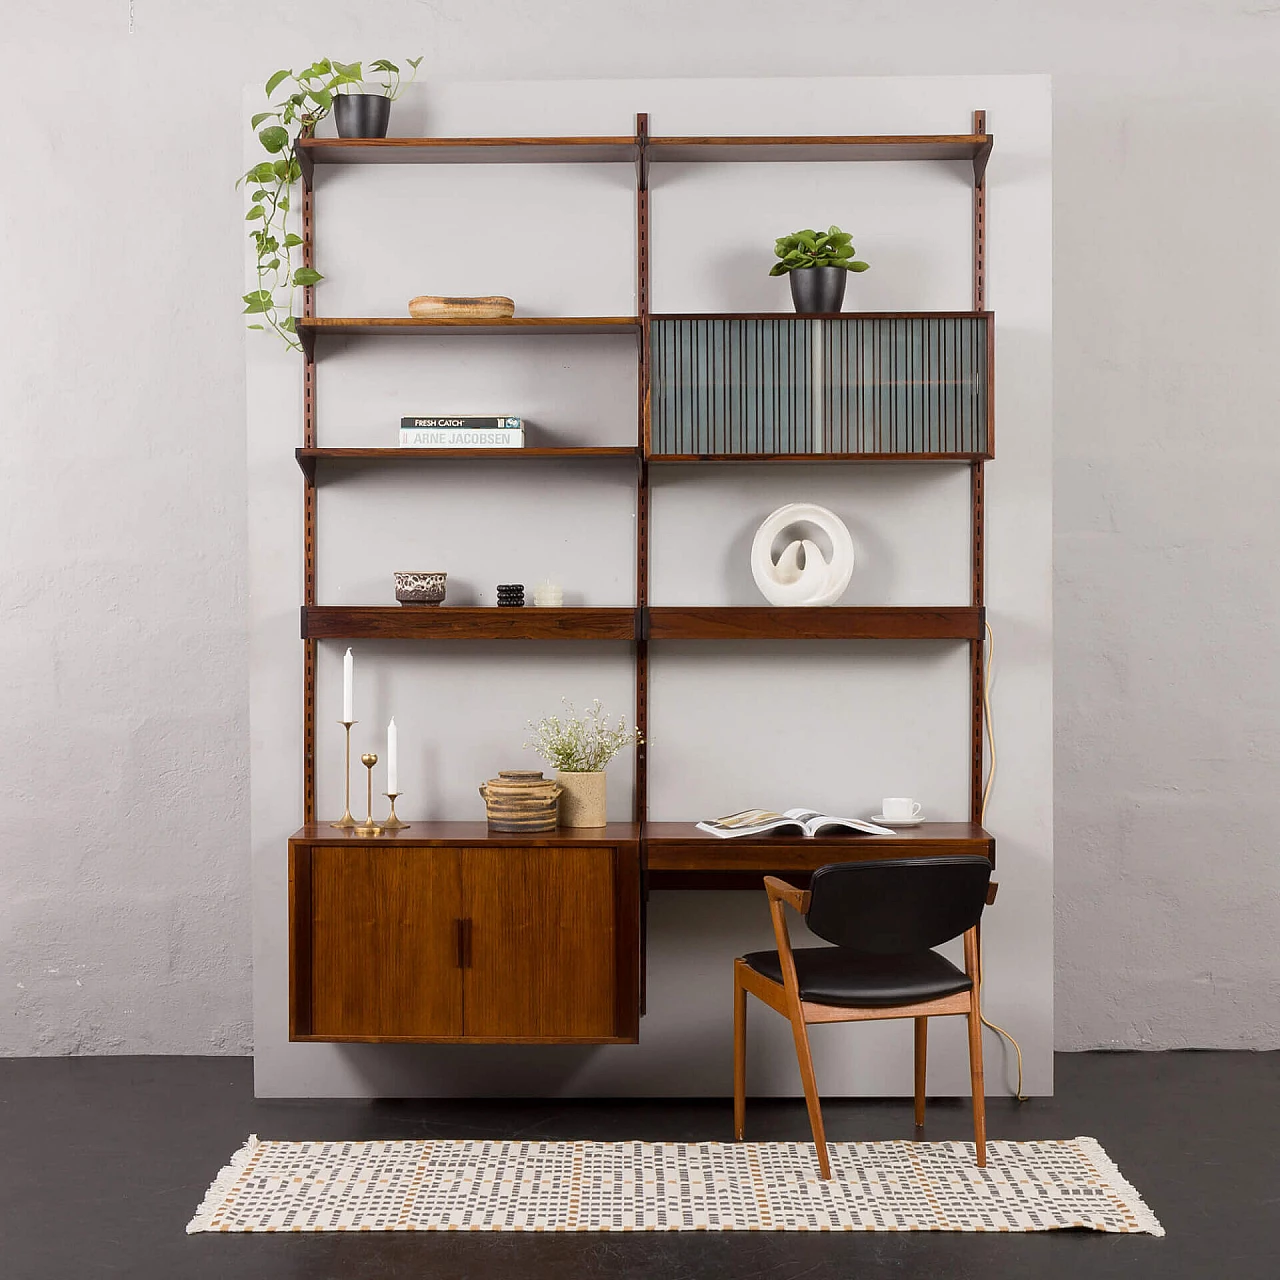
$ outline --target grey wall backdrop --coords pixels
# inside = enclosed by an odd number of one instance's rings
[[[1274,84],[1280,17],[1271,7],[1199,0],[865,3],[813,0],[804,13],[823,40],[779,41],[795,10],[786,3],[461,0],[393,0],[359,9],[329,0],[299,6],[271,0],[205,6],[72,0],[5,10],[12,80],[0,249],[5,318],[0,393],[5,499],[0,505],[0,650],[8,697],[0,793],[0,1053],[245,1052],[251,1047],[247,637],[243,348],[236,315],[242,264],[240,200],[228,181],[242,159],[241,85],[317,53],[425,52],[427,74],[466,78],[922,74],[1051,71],[1055,79],[1056,689],[1057,751],[1057,1038],[1060,1046],[1280,1045],[1273,923],[1280,905],[1280,867],[1272,852],[1280,687],[1273,670],[1277,618],[1274,417],[1280,284],[1271,223],[1280,193]]]

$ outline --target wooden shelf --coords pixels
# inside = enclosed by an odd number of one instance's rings
[[[794,881],[827,863],[960,854],[981,854],[995,861],[995,839],[977,823],[926,823],[890,836],[836,835],[797,839],[794,834],[720,839],[698,830],[694,823],[652,822],[645,824],[643,838],[647,853],[648,881],[650,888],[721,889],[739,888],[759,890],[762,876],[776,873]]]
[[[638,843],[642,828],[636,823],[611,823],[601,828],[562,828],[546,833],[490,833],[486,821],[418,821],[409,816],[409,828],[375,837],[361,837],[349,829],[334,829],[325,822],[304,825],[290,837],[290,843],[351,845],[365,847],[395,845],[413,847],[554,847],[613,846]]]
[[[632,640],[637,637],[637,611],[632,608],[587,607],[565,608],[543,608],[528,606],[522,608],[445,606],[302,606],[301,631],[303,639]]]
[[[621,459],[639,460],[641,453],[635,446],[578,447],[527,447],[516,449],[474,448],[437,449],[387,447],[359,448],[297,448],[294,453],[298,464],[311,483],[315,482],[317,462],[367,462],[390,463],[471,461],[586,460]]]
[[[298,332],[356,335],[373,334],[398,336],[452,334],[506,335],[521,334],[564,335],[639,333],[639,318],[632,316],[617,317],[537,317],[436,319],[408,317],[326,317],[298,318]]]
[[[312,317],[297,319],[297,332],[308,358],[314,358],[316,337],[322,335],[372,336],[562,336],[640,334],[640,322],[636,316],[616,317],[527,317],[467,319],[423,319],[411,317]]]
[[[867,606],[814,608],[666,606],[642,610],[622,607],[520,608],[445,606],[303,606],[301,636],[305,639],[451,639],[716,640],[849,640],[977,640],[983,633],[984,610],[975,607]]]
[[[733,607],[667,606],[648,609],[648,640],[872,639],[877,640],[914,640],[918,639],[977,640],[983,635],[983,608],[963,606],[941,607],[903,606],[881,607]]]
[[[638,157],[638,147],[634,136],[601,136],[597,137],[529,138],[405,138],[363,139],[319,138],[298,139],[297,152],[302,165],[328,164],[535,163],[630,163]]]
[[[647,163],[693,163],[971,161],[977,181],[982,179],[994,140],[990,134],[960,135],[869,135],[806,136],[652,137],[644,148]],[[544,138],[399,138],[371,139],[299,138],[296,152],[309,184],[315,164],[536,163],[561,164],[630,163],[640,158],[641,149],[635,136],[548,137]]]
[[[650,162],[696,163],[827,162],[870,162],[966,160],[985,163],[994,141],[988,134],[960,135],[894,135],[670,137],[651,137],[646,152]]]

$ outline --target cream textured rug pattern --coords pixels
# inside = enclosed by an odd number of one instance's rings
[[[809,1143],[482,1142],[470,1141],[280,1142],[250,1138],[214,1181],[187,1232],[468,1231],[913,1231],[1022,1232],[1073,1229],[1164,1235],[1161,1225],[1094,1139],[988,1143],[988,1167],[976,1167],[970,1142],[830,1143],[834,1179],[822,1181]]]

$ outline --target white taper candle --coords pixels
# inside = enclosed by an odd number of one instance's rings
[[[344,722],[350,722],[354,720],[353,709],[353,659],[352,650],[347,648],[343,662],[343,713],[342,718]]]
[[[398,795],[397,761],[398,733],[394,718],[392,716],[387,729],[387,788],[389,793]]]

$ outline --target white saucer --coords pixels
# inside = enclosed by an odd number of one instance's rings
[[[875,815],[868,820],[879,825],[895,828],[911,828],[922,824],[927,820],[922,814],[909,819],[890,820],[882,815]]]

